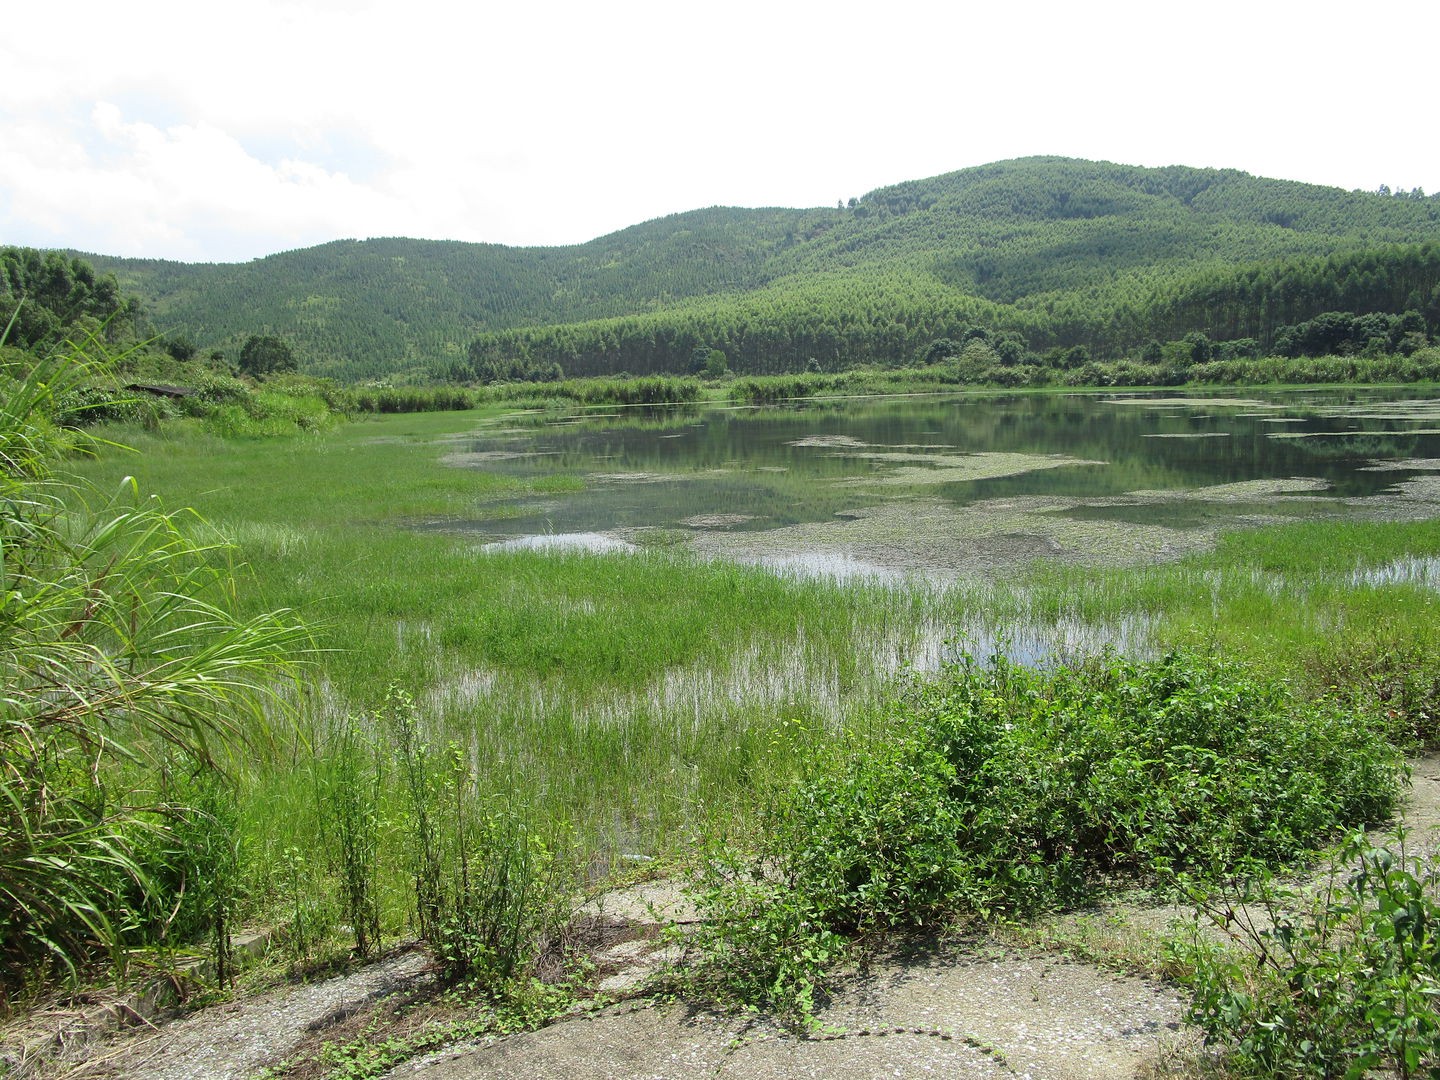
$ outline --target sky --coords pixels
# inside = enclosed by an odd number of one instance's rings
[[[652,218],[706,206],[827,206],[887,185],[1008,158],[1045,153],[1149,166],[1221,167],[1341,187],[1440,190],[1440,154],[1431,137],[1436,95],[1428,53],[1440,33],[1440,4],[1400,0],[1382,5],[1215,0],[1205,5],[1047,0],[850,3],[516,0],[182,0],[8,4],[0,37],[0,243],[194,262],[236,262],[343,238],[401,236],[521,245],[575,244]]]

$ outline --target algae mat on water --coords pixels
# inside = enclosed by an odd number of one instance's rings
[[[1071,501],[1038,497],[990,501],[960,510],[937,500],[915,499],[883,503],[832,522],[802,524],[761,533],[715,533],[696,536],[691,545],[698,553],[761,562],[802,552],[823,553],[860,559],[884,568],[924,570],[950,575],[979,574],[1017,567],[1041,558],[1109,565],[1174,558],[1204,545],[1208,538],[1199,533],[1162,526],[1075,520],[1056,513],[1074,505]]]
[[[1022,569],[1038,559],[1097,566],[1151,563],[1207,548],[1222,531],[1307,518],[1418,518],[1439,513],[1423,462],[1440,456],[1440,436],[1419,424],[1435,407],[1433,398],[1347,388],[1342,391],[1267,392],[1266,396],[987,395],[813,403],[786,408],[611,412],[558,428],[539,417],[533,430],[501,417],[495,431],[479,430],[447,464],[492,469],[528,482],[562,475],[582,491],[514,506],[514,513],[434,523],[494,543],[522,536],[607,534],[646,546],[686,547],[703,556],[739,559],[851,577],[862,563],[885,572],[949,578]]]

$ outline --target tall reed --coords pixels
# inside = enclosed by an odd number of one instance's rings
[[[92,339],[0,376],[0,593],[5,613],[0,632],[0,851],[0,989],[8,1005],[50,976],[72,976],[88,964],[167,936],[170,924],[152,913],[172,909],[206,876],[218,884],[208,907],[211,927],[228,927],[231,859],[223,797],[214,785],[195,785],[198,803],[183,808],[157,798],[166,762],[182,762],[198,775],[215,775],[237,743],[265,738],[268,723],[265,688],[305,639],[282,614],[236,618],[222,553],[196,540],[188,519],[141,500],[132,480],[105,497],[58,472],[56,453],[74,440],[50,421],[55,401],[106,360]]]

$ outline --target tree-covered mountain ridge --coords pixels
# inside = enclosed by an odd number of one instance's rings
[[[719,348],[734,371],[759,372],[897,361],[936,338],[960,338],[970,326],[1017,335],[1035,352],[1081,347],[1097,357],[1118,357],[1196,331],[1218,341],[1250,338],[1268,349],[1279,329],[1327,311],[1422,313],[1433,328],[1440,319],[1440,200],[1417,192],[1395,196],[1262,178],[1233,169],[1145,168],[1052,156],[999,162],[879,189],[833,209],[701,209],[653,220],[576,246],[528,247],[402,239],[344,240],[237,264],[195,264],[85,256],[143,300],[156,327],[229,355],[252,333],[274,333],[291,341],[306,369],[351,380],[441,372],[453,378],[557,364],[570,375],[685,370],[697,348]]]

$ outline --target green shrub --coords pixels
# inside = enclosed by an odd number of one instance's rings
[[[321,821],[326,833],[334,874],[340,882],[340,906],[354,934],[356,954],[368,958],[380,944],[381,928],[377,882],[382,820],[382,795],[386,778],[383,760],[357,720],[350,716],[333,731],[323,756],[317,761],[317,789]]]
[[[704,849],[692,895],[706,917],[691,942],[703,958],[696,987],[723,1000],[737,1000],[807,1017],[827,969],[849,951],[849,937],[889,927],[922,926],[946,915],[966,881],[960,821],[948,796],[955,769],[922,732],[901,730],[877,745],[854,739],[834,748],[833,755],[813,763],[810,775],[795,787],[777,792],[763,817],[761,850],[749,853],[719,841]]]
[[[986,864],[987,883],[1001,906],[1024,909],[1072,903],[1084,898],[1105,875],[1120,871],[1141,875],[1158,866],[1220,870],[1246,860],[1284,861],[1299,858],[1342,828],[1385,819],[1397,798],[1400,759],[1381,733],[1334,700],[1302,701],[1280,683],[1262,680],[1212,656],[1181,653],[1154,662],[1134,663],[1112,657],[1048,671],[1024,668],[999,659],[983,667],[967,661],[911,698],[913,716],[943,741],[958,777],[951,795],[963,809],[969,846]]]
[[[694,895],[710,921],[697,937],[696,985],[718,994],[806,1014],[825,973],[850,939],[874,930],[932,925],[951,916],[1031,911],[1082,904],[1119,873],[1143,882],[1160,870],[1220,874],[1257,861],[1300,859],[1341,829],[1384,819],[1397,799],[1401,761],[1382,734],[1333,701],[1301,701],[1279,683],[1263,681],[1208,655],[1177,654],[1158,661],[1136,664],[1112,656],[1046,671],[1021,667],[999,658],[984,666],[967,659],[912,692],[872,737],[834,744],[766,804],[753,851],[713,843],[700,861]]]
[[[1440,908],[1436,898],[1440,877],[1433,862],[1419,863],[1356,835],[1338,858],[1336,875],[1342,878],[1311,898],[1277,887],[1268,876],[1232,895],[1197,895],[1202,910],[1230,937],[1226,945],[1200,935],[1171,944],[1192,992],[1190,1020],[1202,1029],[1208,1043],[1222,1048],[1229,1076],[1342,1077],[1436,1075],[1440,1070]]]
[[[499,997],[523,984],[543,956],[553,948],[568,917],[572,889],[565,852],[531,830],[503,797],[484,797],[477,788],[463,748],[451,742],[443,763],[424,740],[418,711],[409,695],[392,687],[383,710],[405,793],[417,921],[421,934],[434,948],[448,979],[470,982]]]
[[[201,403],[192,407],[195,413],[205,418],[205,425],[212,433],[225,438],[260,437],[275,437],[328,430],[340,422],[342,416],[332,411],[323,397],[316,394],[297,394],[271,389],[267,386],[244,394],[232,402],[216,404]]]
[[[562,853],[531,829],[503,797],[481,800],[473,790],[473,779],[455,754],[451,780],[452,811],[455,815],[454,852],[435,947],[447,976],[494,990],[531,974],[542,958],[556,946],[570,915],[571,885]]]
[[[211,406],[242,403],[248,398],[250,391],[246,383],[234,377],[216,372],[206,372],[194,381],[194,394],[182,400],[187,411],[194,415],[203,415]]]
[[[148,395],[95,385],[76,387],[57,398],[54,404],[54,420],[64,426],[82,428],[97,424],[114,422],[131,423],[153,428],[160,419],[176,415],[175,406],[169,401],[153,398]]]

